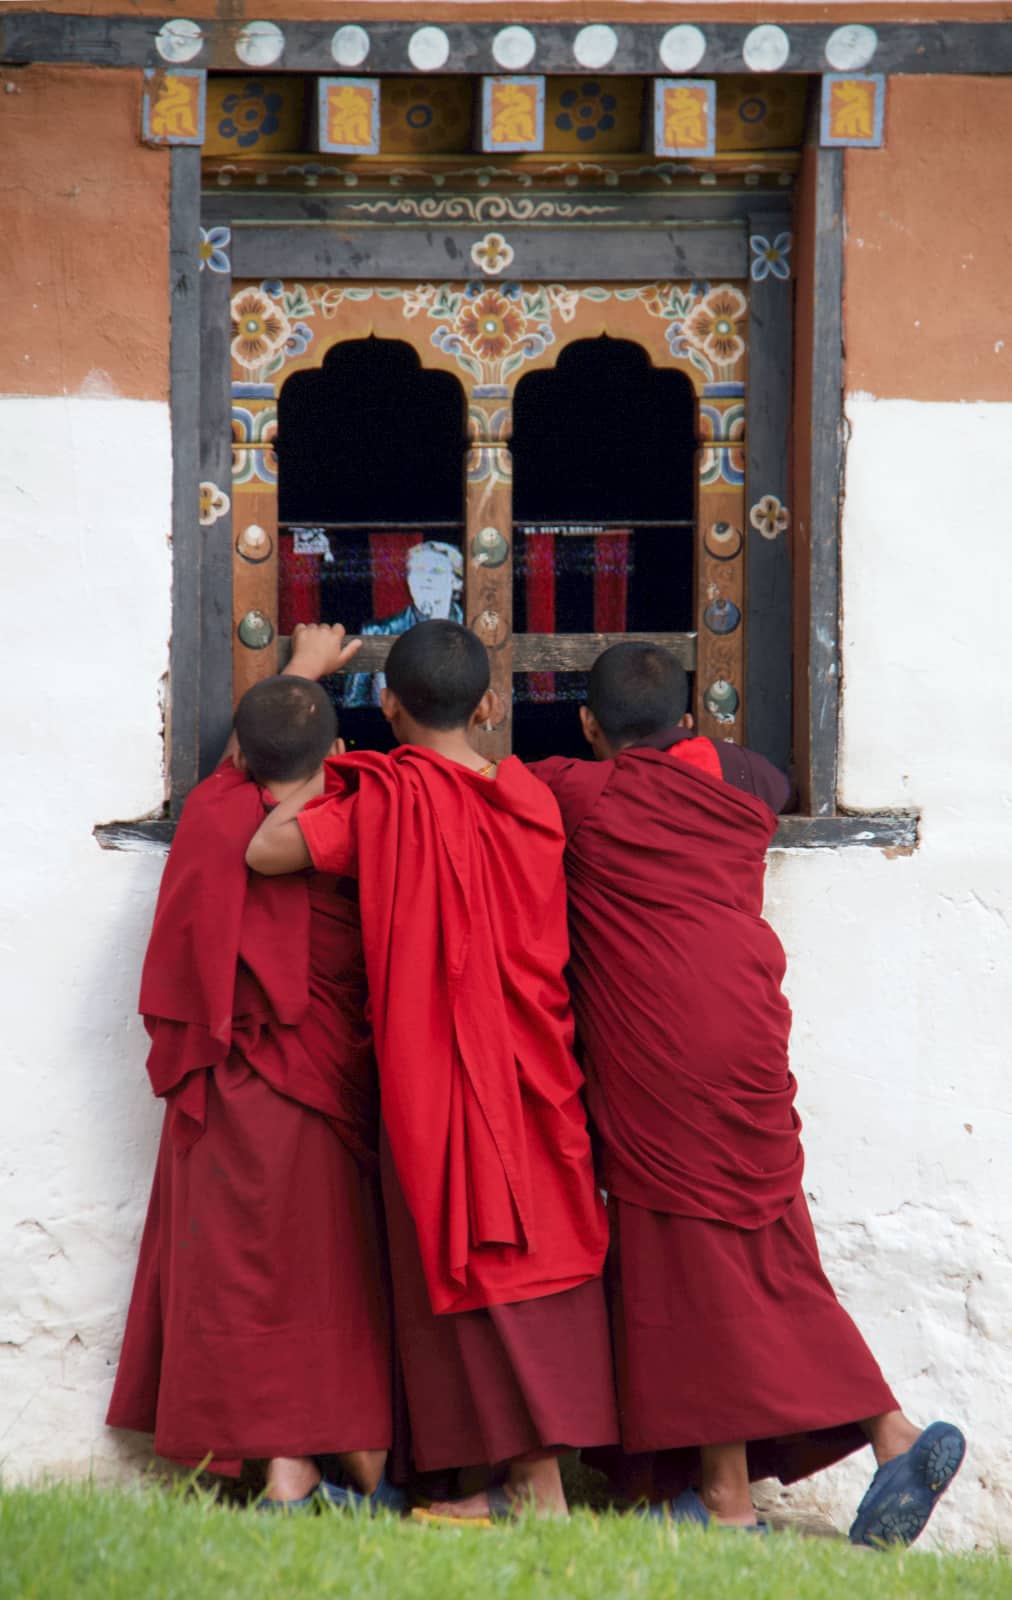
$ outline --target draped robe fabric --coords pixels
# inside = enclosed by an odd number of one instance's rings
[[[601,764],[552,759],[532,768],[555,792],[564,818],[572,953],[569,976],[612,1230],[609,1280],[624,1452],[613,1476],[633,1493],[673,1494],[698,1478],[698,1445],[746,1439],[751,1474],[792,1480],[838,1459],[867,1442],[856,1422],[897,1405],[872,1356],[824,1277],[801,1184],[803,1159],[787,1048],[791,1014],[781,990],[786,958],[762,911],[765,852],[776,825],[775,813],[750,787],[784,801],[788,787],[761,758],[698,738],[668,735],[658,748],[634,747]]]
[[[397,1329],[416,1463],[423,1470],[501,1461],[531,1450],[566,1445],[605,1445],[618,1439],[608,1321],[601,1276],[608,1227],[595,1182],[563,970],[568,953],[561,825],[552,797],[513,758],[501,763],[494,782],[424,749],[404,746],[389,757],[365,753],[328,763],[328,792],[299,816],[314,864],[360,875],[361,911],[383,1110],[383,1173]]]
[[[354,886],[317,873],[269,880],[247,873],[244,851],[267,811],[258,787],[225,763],[188,798],[165,870],[142,979],[141,1007],[151,1040],[148,1068],[154,1092],[166,1100],[166,1117],[109,1424],[154,1433],[157,1452],[180,1461],[198,1461],[211,1452],[214,1471],[237,1471],[244,1457],[306,1454],[390,1443],[390,1345],[376,1153],[378,1112],[372,1043],[365,1019],[365,976]]]
[[[327,762],[329,791],[305,808],[299,821],[315,866],[359,876],[362,926],[386,1136],[417,1235],[432,1307],[437,1315],[563,1291],[601,1273],[608,1229],[596,1187],[581,1092],[583,1079],[572,1052],[572,1016],[563,974],[568,954],[562,832],[556,802],[514,757],[502,762],[494,781],[419,747],[403,746],[389,756],[366,751]]]

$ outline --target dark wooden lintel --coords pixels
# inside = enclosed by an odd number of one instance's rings
[[[4,16],[0,25],[0,60],[13,63],[42,62],[123,67],[163,66],[155,38],[166,17],[69,15],[25,10]],[[1012,72],[1012,23],[1003,19],[990,22],[912,22],[877,24],[878,45],[866,70],[889,73],[939,73],[994,74]],[[323,74],[338,71],[330,49],[335,23],[275,20],[285,39],[279,60],[255,70]],[[493,43],[503,24],[454,22],[442,24],[450,50],[439,72],[447,74],[487,74],[502,71],[493,54]],[[616,22],[617,51],[605,68],[594,68],[594,76],[624,74],[666,75],[658,47],[667,29],[664,24]],[[414,73],[408,46],[419,22],[371,21],[365,6],[361,21],[369,36],[369,54],[356,73]],[[530,21],[526,24],[536,39],[536,53],[527,70],[542,73],[587,75],[573,54],[579,25]],[[835,24],[794,22],[786,9],[783,17],[763,16],[763,22],[776,21],[786,32],[791,50],[783,70],[790,73],[820,73],[829,69],[824,50]],[[185,65],[223,71],[250,72],[236,53],[236,42],[245,18],[240,9],[234,19],[201,19],[202,47]],[[700,75],[746,72],[742,49],[753,24],[703,22],[707,50],[693,71]]]
[[[482,227],[448,229],[436,226],[325,225],[305,223],[233,227],[233,272],[236,278],[425,278],[474,277],[471,249],[483,239]],[[747,275],[748,243],[744,226],[684,224],[636,231],[590,227],[575,232],[563,227],[541,231],[524,226],[510,227],[511,277],[526,281],[561,281],[586,278],[591,262],[594,282],[683,278],[700,279],[741,278]]]
[[[272,224],[396,225],[398,229],[445,227],[447,231],[492,225],[509,227],[511,243],[517,223],[525,224],[534,236],[562,226],[579,230],[584,238],[587,229],[654,229],[687,224],[700,226],[718,223],[744,225],[756,207],[756,191],[678,193],[550,190],[519,194],[418,193],[405,186],[403,193],[354,190],[296,192],[205,189],[202,203],[205,227],[220,223],[236,228]],[[793,204],[790,190],[762,192],[762,211],[771,216],[776,232],[789,227]]]
[[[696,657],[696,634],[691,633],[585,633],[544,635],[515,633],[512,637],[514,670],[520,672],[543,671],[588,671],[602,651],[613,644],[627,640],[657,643],[672,651],[688,671],[694,670]],[[372,635],[361,638],[361,648],[346,669],[349,673],[381,671],[394,641],[393,637]],[[290,658],[290,637],[282,636],[279,640],[278,664],[282,668]]]

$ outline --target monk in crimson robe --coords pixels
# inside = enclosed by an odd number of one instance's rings
[[[625,1487],[691,1520],[755,1525],[749,1480],[770,1476],[793,1482],[871,1442],[879,1467],[850,1533],[855,1542],[913,1541],[960,1464],[965,1442],[951,1424],[936,1423],[922,1433],[905,1418],[866,1345],[824,1276],[802,1186],[803,1160],[788,1052],[790,1010],[782,991],[785,953],[762,914],[765,853],[788,795],[788,782],[759,754],[692,735],[686,675],[669,651],[630,640],[607,650],[594,665],[581,721],[597,762],[551,759],[533,767],[557,797],[564,820],[572,954],[569,976],[613,1233],[609,1272],[624,1457],[618,1474]]]
[[[391,754],[362,752],[327,762],[325,794],[300,812],[298,795],[267,818],[249,847],[247,862],[260,873],[285,873],[308,866],[357,878],[382,1102],[382,1163],[397,1330],[416,1464],[422,1470],[481,1465],[501,1467],[506,1485],[430,1508],[431,1515],[476,1518],[509,1514],[520,1499],[546,1514],[566,1512],[557,1458],[560,1447],[608,1444],[618,1437],[602,1271],[607,1243],[607,1222],[594,1179],[564,971],[568,954],[562,828],[553,796],[514,758],[489,763],[471,747],[468,727],[490,711],[488,657],[475,635],[451,620],[430,620],[397,638],[388,658],[381,705],[401,746]],[[320,673],[331,670],[321,629]]]
[[[321,872],[272,880],[248,873],[244,851],[273,803],[321,779],[323,757],[335,747],[336,721],[329,698],[317,683],[286,675],[251,688],[237,709],[237,761],[228,759],[188,797],[165,868],[142,979],[140,1007],[151,1039],[148,1072],[167,1113],[108,1424],[152,1433],[158,1454],[233,1476],[250,1457],[268,1461],[265,1503],[311,1507],[320,1501],[398,1505],[404,1495],[386,1482],[383,1469],[391,1437],[391,1355],[377,1159],[378,1112],[355,884]],[[346,1482],[324,1480],[315,1456],[340,1455]]]

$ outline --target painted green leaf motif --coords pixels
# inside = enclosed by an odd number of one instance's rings
[[[314,309],[305,288],[302,284],[295,284],[282,296],[282,303],[284,311],[289,318],[314,315]]]
[[[582,298],[590,301],[599,302],[607,301],[611,296],[611,292],[603,287],[591,286],[582,290]]]

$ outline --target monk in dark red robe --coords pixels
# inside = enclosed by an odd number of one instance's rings
[[[398,638],[388,658],[382,707],[401,746],[392,755],[364,752],[327,762],[327,792],[298,815],[297,797],[265,820],[246,857],[252,867],[269,874],[308,866],[357,877],[382,1101],[383,1166],[397,1329],[416,1463],[423,1470],[483,1464],[505,1466],[506,1489],[455,1503],[459,1517],[485,1516],[528,1497],[545,1513],[566,1510],[556,1456],[562,1447],[605,1444],[618,1438],[602,1271],[607,1242],[606,1217],[595,1185],[564,971],[568,955],[562,829],[555,800],[515,758],[487,763],[468,742],[469,725],[488,714],[488,657],[474,634],[450,621],[429,621]]]
[[[790,1483],[871,1442],[881,1469],[851,1534],[862,1542],[916,1537],[962,1457],[962,1435],[946,1423],[921,1433],[903,1416],[873,1357],[823,1273],[802,1186],[803,1159],[788,1048],[791,1014],[781,988],[785,953],[762,914],[765,853],[788,795],[788,781],[757,753],[692,736],[684,671],[667,651],[631,640],[607,651],[594,666],[581,720],[597,762],[552,759],[533,766],[558,799],[564,820],[572,954],[569,976],[612,1230],[610,1283],[624,1458],[619,1476],[632,1494],[675,1505],[678,1516],[754,1525],[749,1480],[774,1475]]]
[[[142,978],[140,1007],[152,1042],[147,1065],[154,1090],[167,1103],[164,1128],[119,1369],[107,1420],[113,1426],[152,1432],[158,1454],[226,1474],[237,1474],[245,1458],[268,1460],[267,1500],[309,1505],[323,1493],[340,1503],[377,1490],[391,1438],[391,1355],[377,1161],[378,1107],[355,884],[321,872],[270,880],[247,871],[245,849],[273,802],[319,778],[337,730],[333,709],[321,686],[289,675],[250,689],[237,711],[238,764],[228,759],[189,795],[166,864]],[[315,1456],[340,1454],[349,1483],[323,1484]]]

